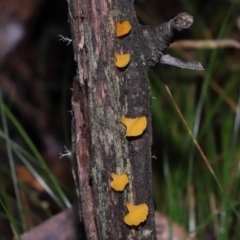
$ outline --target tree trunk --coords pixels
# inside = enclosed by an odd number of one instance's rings
[[[147,77],[147,67],[161,60],[162,56],[161,51],[169,45],[174,39],[174,33],[191,26],[193,19],[188,14],[182,15],[154,30],[140,25],[135,14],[133,0],[69,0],[69,20],[71,25],[75,60],[77,64],[77,72],[73,85],[73,117],[72,134],[73,138],[72,155],[74,175],[78,195],[80,215],[84,223],[87,239],[115,240],[120,239],[156,239],[155,231],[152,183],[151,154],[151,145],[152,141],[150,95]],[[136,205],[146,203],[149,209],[147,220],[139,227],[129,227],[124,223],[123,218],[128,212],[125,206],[127,202]],[[120,118],[125,117],[134,118],[146,115],[148,121],[146,131],[139,137],[129,138],[125,136],[126,129],[120,122]],[[111,178],[109,173],[127,174],[129,178],[129,184],[122,193],[116,192],[110,187]],[[130,64],[122,70],[115,67],[114,52],[130,53],[131,57]],[[132,27],[131,31],[127,36],[116,38],[115,22],[129,20]],[[168,60],[164,59],[163,63],[172,64]],[[182,27],[178,25],[182,20]]]

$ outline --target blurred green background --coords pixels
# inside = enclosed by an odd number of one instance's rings
[[[177,222],[199,239],[219,239],[223,240],[240,239],[239,203],[240,199],[239,183],[240,171],[239,161],[240,157],[239,135],[240,117],[240,59],[239,55],[240,43],[240,1],[175,0],[167,1],[153,0],[141,1],[136,2],[136,13],[141,23],[155,26],[172,18],[184,10],[194,16],[194,23],[190,30],[183,34],[179,42],[165,52],[182,59],[201,62],[206,71],[200,72],[179,69],[159,64],[149,70],[149,80],[152,96],[153,138],[153,150],[154,194],[156,210],[166,214],[171,221]],[[58,212],[70,206],[75,200],[74,184],[72,180],[70,159],[58,157],[70,148],[71,108],[71,88],[76,66],[73,60],[72,45],[65,43],[59,35],[72,38],[67,20],[67,3],[63,0],[1,0],[0,5],[0,102],[1,109],[0,145],[0,239],[12,239],[13,231],[18,235],[42,222]],[[186,43],[185,39],[192,41]]]

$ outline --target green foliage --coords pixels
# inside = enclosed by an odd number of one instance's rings
[[[153,152],[158,159],[153,159],[155,204],[158,210],[166,213],[171,219],[183,225],[191,232],[196,231],[197,239],[206,239],[206,236],[211,236],[221,240],[235,239],[239,234],[240,221],[239,216],[239,155],[240,151],[239,144],[239,127],[240,123],[239,112],[240,107],[239,68],[234,62],[232,50],[227,48],[221,49],[204,49],[177,52],[171,51],[171,54],[183,59],[189,55],[191,59],[201,62],[206,72],[192,72],[187,70],[175,69],[161,65],[149,70],[150,82],[152,95],[153,121],[153,128],[155,133],[153,143]],[[212,1],[206,2],[197,8],[187,0],[182,0],[182,5],[186,11],[194,16],[195,22],[191,29],[191,39],[221,39],[230,38],[230,34],[234,31],[233,27],[236,22],[240,7],[239,3],[232,3],[226,8],[226,4],[220,3],[212,10]],[[188,125],[189,129],[187,129],[166,89],[167,84],[178,107]],[[202,154],[196,147],[195,140],[197,141],[214,172],[207,166]]]
[[[15,234],[19,237],[20,233],[27,230],[24,217],[24,213],[30,214],[33,218],[40,222],[41,219],[27,208],[23,206],[20,195],[20,189],[30,196],[30,198],[34,201],[35,205],[39,207],[49,216],[51,216],[50,211],[41,203],[36,195],[36,192],[32,191],[29,186],[20,182],[17,178],[14,158],[20,160],[28,169],[35,178],[41,184],[44,189],[58,205],[62,209],[64,209],[71,206],[71,205],[62,190],[60,184],[48,167],[32,140],[8,107],[4,104],[0,90],[0,105],[3,129],[0,128],[0,138],[5,141],[7,149],[10,170],[6,168],[2,163],[0,166],[0,175],[1,177],[0,182],[4,183],[3,176],[11,174],[14,192],[16,199],[12,197],[4,188],[0,188],[0,203],[4,211],[1,215],[9,220],[14,230]],[[20,136],[25,142],[28,148],[28,151],[23,148],[12,140],[9,136],[8,125],[9,123],[13,126]],[[13,210],[12,206],[17,203],[17,214],[20,218],[20,221],[16,219],[16,214],[12,212]]]

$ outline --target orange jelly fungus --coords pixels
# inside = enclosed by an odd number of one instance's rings
[[[127,175],[125,174],[118,175],[114,173],[112,173],[110,174],[113,180],[111,183],[111,187],[116,191],[122,191],[124,190],[126,186],[129,182]]]
[[[119,37],[123,36],[129,33],[131,29],[131,25],[130,25],[129,21],[123,21],[122,23],[118,22],[115,23],[116,31],[116,36]]]
[[[115,62],[115,66],[119,68],[122,68],[128,65],[130,61],[130,54],[126,53],[128,54],[122,54],[114,53],[114,56],[116,60]]]
[[[127,225],[132,226],[137,226],[141,223],[145,221],[147,219],[148,211],[148,207],[145,203],[138,205],[133,205],[129,203],[126,203],[125,205],[127,208],[129,212],[128,214],[124,216],[124,221]]]
[[[145,116],[144,116],[137,118],[133,119],[129,118],[122,118],[121,117],[120,122],[125,125],[127,129],[126,132],[126,136],[129,137],[137,136],[141,135],[146,128],[147,124],[147,120]]]

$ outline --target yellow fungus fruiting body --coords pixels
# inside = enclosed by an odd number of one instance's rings
[[[111,187],[116,191],[122,191],[124,190],[126,186],[129,182],[127,175],[125,174],[118,175],[114,173],[112,173],[110,174],[113,180],[111,183]]]
[[[126,53],[128,54],[119,54],[115,52],[114,54],[115,60],[116,58],[115,65],[116,67],[121,68],[125,67],[129,64],[130,60],[130,54]]]
[[[131,26],[129,21],[123,21],[122,23],[118,22],[115,23],[116,31],[116,36],[119,37],[123,36],[129,33],[131,29]]]
[[[129,212],[128,214],[124,216],[124,221],[127,225],[132,226],[137,226],[141,223],[145,221],[146,221],[148,214],[148,207],[145,203],[138,205],[133,205],[129,203],[126,203],[125,205],[127,208]]]
[[[137,136],[141,135],[146,128],[147,124],[147,120],[145,116],[143,116],[141,117],[132,119],[130,118],[122,118],[121,117],[120,122],[125,125],[127,129],[126,132],[126,136],[129,137]]]

